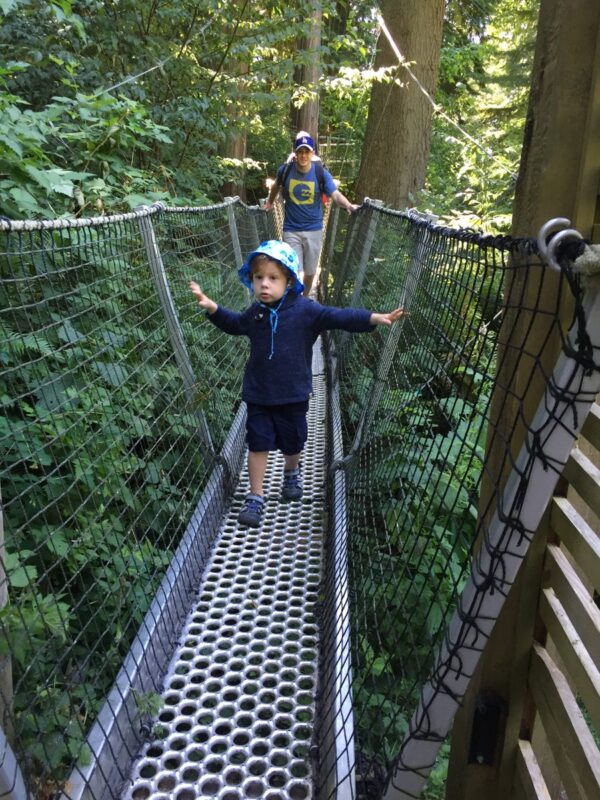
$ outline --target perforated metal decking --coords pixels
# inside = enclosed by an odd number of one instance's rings
[[[313,357],[314,391],[309,413],[309,437],[303,458],[304,496],[301,501],[285,502],[280,499],[284,459],[278,454],[270,454],[265,487],[267,502],[263,522],[259,530],[238,527],[237,518],[248,484],[246,468],[222,525],[195,601],[187,619],[164,683],[164,705],[155,726],[155,739],[145,744],[123,795],[124,800],[196,800],[200,798],[282,800],[303,800],[314,797],[309,753],[313,730],[318,672],[319,636],[315,617],[321,574],[325,489],[325,389],[320,342]]]

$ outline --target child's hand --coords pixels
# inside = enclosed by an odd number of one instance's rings
[[[372,313],[370,319],[370,325],[383,325],[390,326],[402,317],[409,315],[404,309],[400,307],[391,312],[383,314],[381,313]]]
[[[217,304],[204,294],[198,284],[193,281],[189,281],[189,287],[201,307],[208,311],[209,314],[213,314],[217,309]]]

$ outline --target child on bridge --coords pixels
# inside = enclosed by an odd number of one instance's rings
[[[303,296],[303,285],[299,278],[299,262],[297,254],[288,244],[275,240],[264,242],[250,254],[238,272],[240,279],[254,294],[256,301],[245,311],[238,313],[220,306],[204,294],[198,284],[192,281],[189,285],[200,306],[207,311],[209,320],[225,333],[246,336],[250,339],[250,353],[244,373],[242,399],[247,403],[247,420],[248,466],[250,489],[238,518],[240,524],[251,527],[260,527],[264,505],[263,485],[269,451],[280,449],[285,461],[282,497],[287,500],[300,500],[303,494],[300,461],[308,430],[307,421],[308,402],[312,389],[312,349],[317,338],[323,330],[340,329],[353,333],[372,332],[377,325],[390,326],[406,313],[400,308],[388,313],[375,313],[362,309],[346,309],[324,306]]]

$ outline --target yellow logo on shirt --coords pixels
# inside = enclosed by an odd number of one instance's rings
[[[309,182],[290,179],[288,189],[289,198],[293,203],[298,205],[313,204],[315,199],[315,186],[314,182]]]

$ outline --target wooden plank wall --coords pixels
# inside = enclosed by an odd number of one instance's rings
[[[531,649],[521,727],[518,740],[516,762],[513,758],[504,765],[512,771],[511,780],[499,781],[512,786],[509,800],[600,800],[600,406],[595,405],[587,419],[577,445],[572,452],[563,475],[568,484],[561,497],[554,497],[549,517],[550,530],[544,557],[544,573],[539,598],[537,623]]]

